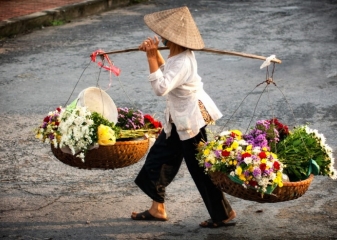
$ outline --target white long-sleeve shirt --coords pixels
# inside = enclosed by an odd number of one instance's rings
[[[169,58],[156,72],[150,74],[148,78],[156,95],[161,96],[166,96],[167,98],[166,102],[164,130],[168,138],[170,136],[172,125],[169,119],[171,118],[177,129],[180,140],[187,140],[197,135],[202,127],[206,124],[200,111],[198,104],[198,100],[201,101],[212,118],[215,121],[223,116],[213,101],[203,89],[203,84],[200,77],[197,72],[197,64],[193,51],[187,50],[179,54]]]

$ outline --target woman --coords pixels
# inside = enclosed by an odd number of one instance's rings
[[[196,159],[197,145],[200,141],[207,141],[205,128],[209,122],[219,119],[222,115],[210,97],[203,89],[203,84],[197,72],[197,63],[192,49],[202,49],[204,45],[202,38],[188,8],[182,7],[145,15],[144,20],[148,27],[161,37],[162,43],[169,48],[169,55],[166,63],[158,50],[159,40],[157,36],[146,39],[138,48],[146,53],[150,71],[149,80],[156,95],[161,96],[166,96],[165,122],[164,129],[148,153],[145,163],[134,182],[153,200],[150,210],[139,213],[133,212],[131,218],[135,220],[152,220],[167,221],[168,217],[165,208],[165,189],[173,179],[179,170],[183,158],[212,219],[200,223],[201,227],[215,228],[216,227],[234,225],[231,220],[235,218],[236,214],[223,194],[212,182],[210,178],[204,172],[203,168],[199,166]]]

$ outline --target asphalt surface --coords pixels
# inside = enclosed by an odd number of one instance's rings
[[[92,52],[99,49],[107,51],[137,47],[142,40],[154,34],[144,25],[143,16],[148,13],[184,5],[189,7],[203,36],[206,47],[268,56],[275,54],[283,63],[276,65],[273,78],[277,86],[270,85],[267,92],[262,94],[265,83],[254,89],[266,79],[266,69],[260,70],[261,60],[200,52],[196,52],[200,74],[203,79],[205,88],[225,115],[212,129],[217,132],[221,127],[247,129],[251,120],[276,116],[291,125],[308,123],[327,138],[327,142],[336,153],[337,147],[337,93],[337,1],[311,1],[289,0],[280,2],[262,1],[198,1],[159,0],[117,9],[77,20],[58,27],[49,27],[9,39],[1,39],[0,66],[0,126],[1,130],[0,141],[0,238],[5,239],[243,239],[337,239],[337,181],[317,175],[306,193],[298,199],[280,203],[257,203],[227,196],[237,214],[236,227],[216,229],[202,229],[197,225],[209,216],[184,164],[175,180],[169,187],[167,200],[168,222],[136,222],[130,219],[131,211],[145,211],[150,205],[150,201],[136,186],[133,181],[141,167],[144,160],[126,168],[111,170],[82,170],[65,165],[55,158],[48,147],[35,140],[32,130],[36,127],[47,113],[75,98],[82,89],[98,84],[103,88],[109,88],[110,79],[108,72],[100,71],[96,64],[91,62],[89,57]],[[111,80],[112,85],[107,91],[118,106],[134,106],[162,119],[165,100],[154,95],[147,80],[148,68],[144,52],[130,52],[110,56],[116,66],[123,70],[119,78],[113,76]]]

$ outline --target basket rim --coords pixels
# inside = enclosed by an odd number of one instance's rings
[[[114,145],[127,145],[134,144],[132,145],[137,144],[143,144],[145,142],[149,141],[149,138],[143,138],[145,139],[134,140],[120,141],[116,141]],[[101,147],[107,147],[110,145],[98,145]]]
[[[145,155],[148,150],[150,144],[148,138],[129,141],[119,141],[112,145],[99,145],[99,148],[95,148],[88,151],[84,162],[77,156],[70,153],[63,152],[59,147],[55,148],[54,144],[50,144],[52,152],[56,158],[65,164],[73,167],[77,167],[81,169],[113,169],[126,167],[130,165],[134,164],[141,160]]]
[[[314,177],[314,174],[310,174],[308,178],[304,180],[293,182],[283,182],[283,188],[284,186],[288,187],[302,185],[312,181]]]
[[[310,185],[314,178],[314,174],[310,174],[310,175],[307,179],[295,182],[284,182],[282,187],[277,186],[271,194],[263,194],[259,193],[253,189],[249,188],[245,188],[236,182],[231,180],[226,173],[218,171],[210,173],[210,175],[212,180],[215,185],[224,192],[235,197],[241,198],[241,199],[253,201],[261,203],[271,203],[287,201],[296,199],[302,196],[308,189]]]

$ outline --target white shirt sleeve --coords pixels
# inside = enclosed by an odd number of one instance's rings
[[[165,65],[164,72],[160,68],[155,72],[150,74],[148,78],[156,95],[159,96],[165,96],[173,89],[184,84],[189,77],[190,69],[190,64],[187,64],[186,60],[187,59],[183,57],[177,58],[172,57],[172,59],[169,59]]]

